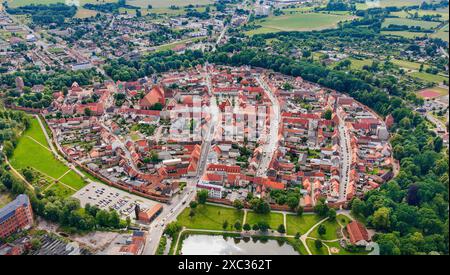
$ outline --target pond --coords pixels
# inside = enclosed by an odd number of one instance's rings
[[[213,235],[187,235],[182,244],[181,253],[183,255],[299,255],[290,244],[283,240],[276,240],[259,238],[241,237],[211,236]]]

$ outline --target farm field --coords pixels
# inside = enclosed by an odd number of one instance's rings
[[[51,184],[45,186],[45,188],[62,188],[68,190],[60,190],[61,192],[66,194],[75,192],[77,190],[81,189],[85,184],[84,180],[80,176],[70,169],[64,164],[55,158],[49,147],[44,135],[36,118],[32,118],[30,129],[23,133],[19,140],[18,144],[10,161],[12,166],[19,171],[22,169],[30,167],[42,175],[42,179]],[[31,155],[35,156],[32,158],[28,157]]]
[[[411,70],[419,70],[421,64],[417,62],[413,62],[405,60],[394,59],[390,61],[394,64],[400,67]],[[430,66],[425,64],[424,65],[424,69],[428,68]]]
[[[425,1],[427,2],[431,2],[431,0],[368,0],[364,3],[358,3],[356,6],[357,9],[364,10],[370,8],[379,7],[398,6],[396,7],[412,6],[419,5],[423,2]]]
[[[439,22],[423,21],[404,18],[386,18],[384,22],[383,23],[382,27],[387,27],[392,24],[397,25],[415,26],[419,26],[425,29],[431,29],[437,27],[439,24]]]
[[[130,5],[138,6],[143,8],[147,8],[148,5],[152,5],[153,8],[166,8],[172,6],[170,5],[178,6],[183,7],[181,6],[194,5],[202,5],[211,4],[215,2],[212,0],[129,0],[126,2]]]
[[[294,215],[287,215],[286,217],[287,229],[287,234],[290,235],[295,235],[298,231],[301,235],[302,234],[306,233],[312,226],[321,220],[317,215],[313,214],[303,214],[302,216]]]
[[[240,211],[233,208],[228,208],[212,205],[198,205],[195,209],[196,214],[192,217],[189,216],[190,208],[188,207],[178,216],[177,220],[181,225],[191,229],[202,229],[219,230],[223,230],[223,223],[225,220],[228,221],[229,227],[225,230],[230,231],[234,230],[233,226],[236,221],[240,221],[242,224],[244,213],[242,210]]]
[[[276,230],[280,224],[283,224],[283,215],[280,213],[276,213],[272,212],[268,214],[258,214],[254,212],[249,211],[248,213],[247,211],[247,216],[246,223],[250,224],[252,226],[257,223],[263,221],[268,223],[271,229]]]
[[[447,22],[447,24],[438,30],[434,33],[430,35],[431,37],[435,38],[439,38],[443,40],[448,42],[449,40],[449,25]]]
[[[422,37],[426,35],[430,35],[427,33],[421,32],[417,32],[399,31],[381,31],[381,34],[390,35],[394,35],[403,37],[408,38]]]
[[[248,35],[252,35],[260,33],[274,32],[285,31],[298,31],[319,30],[328,28],[332,28],[336,27],[339,22],[352,19],[355,17],[348,15],[340,15],[320,13],[299,13],[290,15],[274,16],[258,20],[254,24],[259,25],[264,29],[262,30],[257,29],[246,32]]]
[[[440,75],[436,75],[423,72],[414,72],[410,74],[412,76],[425,81],[436,83],[440,83],[444,81],[444,80],[448,80],[448,77],[447,77]]]

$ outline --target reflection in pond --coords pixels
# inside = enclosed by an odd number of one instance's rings
[[[291,245],[281,239],[274,240],[262,237],[232,237],[222,236],[200,235],[188,235],[183,242],[181,250],[181,254],[186,255],[298,255]]]

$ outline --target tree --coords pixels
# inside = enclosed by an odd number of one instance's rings
[[[317,250],[320,250],[323,246],[323,244],[321,240],[317,239],[316,239],[314,243],[315,243],[315,246]]]
[[[251,230],[251,226],[247,223],[246,222],[243,226],[243,229],[246,231],[250,231]]]
[[[167,225],[164,232],[168,235],[172,237],[172,240],[176,235],[182,228],[180,224],[174,221],[168,224]]]
[[[92,111],[88,108],[85,108],[84,111],[84,115],[89,117],[90,116],[92,115]]]
[[[336,219],[336,210],[334,208],[330,208],[328,212],[328,217],[330,221],[335,221]]]
[[[382,207],[380,208],[374,212],[373,216],[372,223],[377,230],[388,230],[390,226],[390,209],[386,207]]]
[[[233,205],[235,208],[239,210],[243,208],[244,206],[243,202],[241,200],[237,199],[233,201]]]
[[[225,231],[227,229],[228,225],[229,225],[227,220],[225,220],[222,225],[222,227]]]
[[[268,223],[264,221],[260,221],[259,223],[258,221],[258,227],[260,231],[265,232],[270,228],[270,227]]]
[[[300,232],[296,232],[294,239],[295,238],[296,239],[300,239],[301,236]]]
[[[191,208],[189,213],[189,217],[192,218],[196,215],[194,214],[196,214],[194,209],[192,208]]]
[[[208,196],[208,191],[206,190],[202,190],[198,191],[197,195],[197,199],[199,204],[205,204],[207,200]]]
[[[284,234],[286,231],[284,224],[280,224],[277,230],[279,233]]]
[[[191,201],[190,204],[189,203],[191,209],[195,209],[197,207],[198,203],[195,201]]]
[[[325,225],[321,224],[318,226],[318,231],[319,235],[323,236],[324,235],[326,234],[326,229]]]
[[[304,208],[302,206],[298,206],[297,209],[296,213],[297,213],[298,216],[302,216],[304,211]]]
[[[3,143],[3,151],[5,155],[9,158],[13,155],[14,149],[14,147],[11,141],[8,140]]]
[[[240,221],[236,221],[234,225],[235,229],[239,231],[240,229],[241,231],[242,226]]]
[[[325,199],[321,198],[316,204],[314,208],[314,210],[319,216],[324,217],[328,214],[329,208],[327,204],[325,203]]]
[[[295,196],[289,196],[287,200],[287,204],[292,210],[296,209],[299,203],[299,198]]]
[[[252,227],[253,230],[255,231],[259,230],[259,225],[258,224],[254,224]]]
[[[332,110],[328,109],[323,113],[322,118],[323,118],[327,120],[331,120],[332,118],[332,114],[333,114]]]
[[[365,207],[365,203],[358,198],[356,198],[352,200],[351,205],[351,211],[355,216],[364,215],[366,206]]]
[[[22,173],[25,178],[28,182],[32,182],[34,179],[34,175],[31,169],[27,168],[25,170],[24,168]]]

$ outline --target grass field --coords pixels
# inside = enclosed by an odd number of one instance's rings
[[[313,255],[328,255],[328,250],[326,246],[324,245],[322,245],[321,249],[317,249],[315,245],[315,240],[311,239],[307,239],[306,242],[308,247]]]
[[[387,27],[391,24],[398,25],[415,26],[419,26],[425,29],[432,29],[438,26],[440,22],[423,21],[404,18],[386,18],[382,25],[382,27]]]
[[[190,5],[202,5],[211,4],[215,2],[212,0],[128,0],[127,3],[131,5],[138,6],[146,9],[149,4],[154,8],[164,8],[172,6],[170,5],[181,6],[179,7]]]
[[[276,213],[272,212],[268,214],[258,214],[254,212],[249,211],[247,214],[246,223],[250,224],[252,226],[257,223],[263,221],[267,222],[269,225],[271,229],[276,230],[279,226],[279,225],[284,223],[283,219],[283,215],[279,213]]]
[[[448,80],[448,77],[447,77],[440,75],[436,75],[423,72],[414,72],[410,74],[412,76],[419,79],[430,82],[437,83],[437,84],[443,82],[444,80]]]
[[[20,170],[29,167],[33,168],[47,178],[51,182],[58,181],[49,188],[62,188],[61,193],[72,193],[82,188],[85,184],[84,180],[77,174],[60,161],[56,159],[51,151],[39,124],[36,118],[32,118],[30,129],[23,133],[14,152],[13,156],[10,161],[11,164],[15,169]]]
[[[322,224],[324,225],[326,229],[326,233],[323,235],[319,235],[318,230],[319,226],[316,227],[309,235],[309,237],[318,238],[325,240],[333,240],[338,239],[337,231],[340,230],[340,227],[337,221],[330,221],[328,220],[324,222],[320,224]]]
[[[302,216],[294,215],[287,215],[286,217],[287,229],[287,234],[290,235],[294,235],[298,232],[303,235],[304,234],[315,224],[320,221],[320,217],[314,214],[303,214]]]
[[[351,60],[351,66],[350,64],[351,69],[361,69],[366,65],[370,66],[372,64],[373,60],[371,59],[362,59],[349,58],[350,62]]]
[[[341,246],[338,241],[334,241],[336,242],[326,242],[325,244],[331,248],[332,247],[339,249],[339,252],[337,253],[330,253],[333,255],[366,255],[370,252],[369,251],[365,251],[364,248],[362,248],[357,252],[351,252],[346,250],[342,247]]]
[[[178,216],[177,221],[183,226],[193,229],[202,229],[219,230],[223,230],[223,222],[226,220],[229,224],[227,231],[232,231],[234,230],[233,226],[236,221],[240,221],[242,224],[244,213],[241,209],[241,211],[231,208],[227,208],[213,205],[198,205],[195,211],[195,216],[191,218],[189,215],[190,211],[189,207],[187,208]]]
[[[380,7],[396,6],[399,7],[412,6],[419,5],[423,2],[431,2],[431,0],[367,0],[366,3],[359,3],[356,5],[357,9],[364,10],[369,8]]]
[[[408,61],[406,60],[392,59],[391,62],[396,65],[403,68],[410,70],[419,70],[420,68],[421,63]],[[424,67],[425,69],[429,67],[429,65],[424,64]]]
[[[443,27],[439,29],[434,33],[430,35],[431,37],[435,38],[439,38],[445,41],[449,42],[449,25],[447,22],[447,24],[443,26]]]
[[[338,22],[347,20],[351,20],[353,17],[349,15],[340,15],[320,13],[297,13],[291,15],[273,16],[266,18],[258,20],[254,24],[259,25],[263,28],[261,29],[257,29],[246,32],[248,35],[252,35],[260,33],[276,32],[283,31],[303,31],[318,30],[337,27]]]
[[[398,31],[397,31],[381,31],[381,34],[388,35],[394,35],[403,37],[411,39],[418,37],[423,37],[426,35],[430,35],[429,33],[419,32]]]

